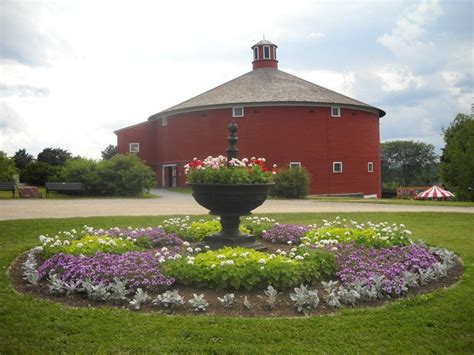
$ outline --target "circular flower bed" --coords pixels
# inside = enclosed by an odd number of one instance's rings
[[[218,231],[220,226],[217,220],[193,220],[189,217],[166,219],[161,227],[149,228],[113,228],[106,230],[84,226],[81,231],[74,230],[61,232],[54,236],[39,236],[40,245],[25,254],[16,270],[18,278],[23,278],[19,288],[48,297],[56,297],[68,303],[81,304],[110,302],[134,310],[153,309],[179,313],[208,311],[233,315],[285,315],[329,312],[335,308],[360,304],[375,305],[413,293],[430,290],[453,281],[460,276],[461,267],[454,254],[444,249],[429,247],[411,239],[411,233],[402,225],[359,223],[338,218],[319,225],[278,224],[275,220],[264,217],[247,217],[242,222],[242,228],[258,237],[268,248],[267,253],[241,248],[225,248],[214,251],[196,247],[198,241]]]

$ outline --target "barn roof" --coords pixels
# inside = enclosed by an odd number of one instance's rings
[[[378,112],[380,117],[385,115],[384,111],[305,80],[277,69],[263,68],[256,69],[190,99],[151,116],[149,120],[177,113],[239,105],[243,106],[258,105],[286,104],[293,105],[337,105],[346,106]]]

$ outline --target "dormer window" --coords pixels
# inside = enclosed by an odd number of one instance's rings
[[[233,117],[244,117],[244,108],[242,107],[233,107]]]
[[[263,47],[264,51],[264,59],[270,59],[270,48],[269,46],[265,46]]]
[[[331,117],[341,117],[341,111],[340,107],[331,107]]]
[[[258,60],[259,59],[258,52],[258,47],[254,47],[253,52],[254,50],[254,60]]]

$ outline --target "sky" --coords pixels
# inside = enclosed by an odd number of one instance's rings
[[[246,1],[199,1],[85,0],[51,1],[0,0],[0,150],[10,155],[23,148],[35,156],[46,147],[66,149],[75,155],[98,159],[107,145],[116,143],[115,130],[145,121],[154,114],[199,94],[251,70],[252,53],[250,47],[264,37],[278,45],[279,69],[382,109],[388,114],[380,120],[381,140],[416,140],[434,145],[437,152],[444,146],[442,128],[447,127],[458,113],[471,113],[473,98],[473,2],[469,0],[402,0]]]

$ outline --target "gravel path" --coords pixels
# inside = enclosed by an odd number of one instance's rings
[[[154,199],[135,199],[131,198],[123,199],[109,199],[105,198],[95,199],[82,198],[78,199],[29,199],[0,200],[0,220],[36,218],[57,218],[103,216],[139,216],[143,215],[206,214],[208,211],[197,204],[191,195],[182,193],[177,193],[164,190],[152,190],[162,197]],[[253,212],[258,213],[323,212],[451,212],[474,213],[474,207],[427,206],[349,203],[337,202],[324,202],[308,200],[268,200]]]

